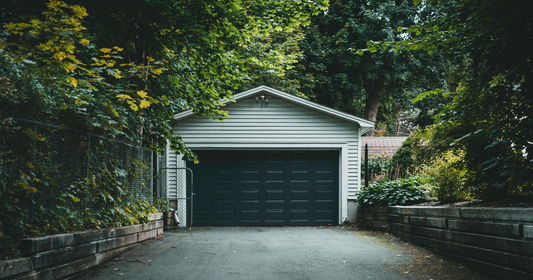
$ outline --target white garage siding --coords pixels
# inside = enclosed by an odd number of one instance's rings
[[[175,131],[182,136],[185,144],[192,149],[201,149],[214,150],[231,149],[242,150],[246,149],[255,150],[267,149],[278,150],[340,150],[341,196],[341,204],[345,205],[347,199],[356,199],[355,193],[360,187],[360,135],[372,127],[373,123],[366,120],[360,119],[270,88],[263,86],[234,96],[237,102],[229,102],[224,109],[229,112],[230,117],[221,122],[204,117],[197,117],[188,112],[180,113],[175,117],[180,121]],[[169,167],[185,166],[177,161],[169,161]],[[255,100],[263,94],[269,103]],[[168,158],[177,159],[176,155],[171,152]],[[174,192],[173,187],[169,186],[169,192]]]

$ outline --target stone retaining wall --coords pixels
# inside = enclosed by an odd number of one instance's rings
[[[141,242],[159,235],[163,233],[163,226],[162,213],[151,214],[150,223],[114,228],[110,228],[47,236],[38,238],[30,238],[21,240],[23,258],[0,261],[0,279],[15,280],[59,279],[97,265],[120,253],[136,246]]]
[[[388,222],[388,215],[389,217],[388,208],[385,206],[375,208],[373,207],[363,207],[358,211],[358,218],[357,222],[361,227],[377,230],[385,230]]]
[[[368,227],[386,227],[409,241],[435,249],[439,254],[443,254],[478,268],[490,274],[506,279],[533,279],[533,208],[484,208],[462,207],[429,207],[393,206],[360,211],[368,214],[360,216],[362,224]],[[386,223],[383,219],[384,216],[388,217]]]
[[[166,229],[175,225],[174,221],[174,217],[173,216],[174,212],[173,211],[169,211],[167,212],[163,212],[163,214],[164,228]]]

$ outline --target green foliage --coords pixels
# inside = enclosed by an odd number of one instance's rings
[[[190,159],[195,159],[194,154],[186,148],[180,136],[174,133],[174,115],[186,109],[192,109],[196,114],[221,119],[228,116],[219,101],[224,98],[231,98],[232,91],[268,73],[269,77],[282,77],[299,55],[294,46],[298,39],[297,27],[308,25],[311,16],[326,8],[328,1],[303,2],[262,0],[250,1],[233,0],[227,1],[125,1],[121,0],[103,1],[73,0],[68,3],[52,0],[44,8],[41,0],[6,1],[10,10],[0,13],[0,23],[3,27],[1,41],[0,82],[10,89],[2,98],[1,115],[22,115],[28,112],[100,134],[122,137],[156,151],[162,151],[169,141],[172,149]],[[45,14],[37,10],[46,8]],[[285,38],[278,34],[290,34]]]
[[[164,199],[160,199],[158,202],[160,211],[162,212],[166,212],[170,211],[171,208],[170,208],[168,200]]]
[[[465,152],[459,149],[454,149],[452,150],[448,150],[441,155],[437,157],[428,164],[420,166],[417,173],[421,176],[425,177],[425,181],[432,186],[429,196],[443,203],[468,200],[472,198],[472,187],[466,184],[469,173],[465,166]]]
[[[139,142],[142,135],[142,115],[150,106],[161,102],[150,96],[144,91],[132,86],[128,79],[147,79],[162,73],[161,63],[149,58],[147,62],[140,65],[126,63],[119,53],[123,50],[118,47],[98,49],[84,32],[83,20],[87,15],[85,8],[77,5],[69,5],[60,1],[50,1],[41,18],[33,18],[15,23],[11,22],[3,25],[2,36],[0,40],[0,74],[3,91],[0,97],[0,116],[20,116],[50,120],[83,130],[116,137],[122,137],[134,142]]]
[[[302,61],[298,64],[299,70],[294,77],[300,81],[301,92],[319,103],[338,110],[366,118],[374,122],[379,121],[395,127],[399,112],[409,110],[418,105],[410,102],[417,94],[435,87],[444,86],[439,74],[447,67],[441,57],[424,54],[409,54],[397,53],[386,50],[360,56],[350,50],[365,47],[368,40],[401,40],[396,35],[396,26],[404,24],[412,24],[416,21],[431,16],[430,11],[418,8],[407,1],[380,0],[375,1],[343,0],[332,2],[327,11],[320,15],[312,18],[312,24],[304,30],[306,38],[299,44],[303,52]]]
[[[450,57],[459,58],[463,61],[452,74],[458,82],[453,102],[449,103],[439,117],[442,138],[435,139],[457,139],[451,144],[458,146],[465,151],[465,166],[474,173],[468,177],[468,184],[479,187],[481,197],[489,199],[502,198],[517,191],[530,195],[530,191],[533,186],[533,169],[532,163],[533,115],[533,68],[531,64],[533,55],[526,46],[533,44],[532,18],[528,15],[533,11],[533,1],[522,1],[511,6],[507,1],[499,0],[448,1],[440,0],[433,0],[425,2],[417,1],[421,8],[428,6],[436,7],[439,11],[433,18],[399,29],[402,34],[417,33],[422,37],[401,41],[369,42],[368,51],[377,51],[391,48],[399,52],[409,52],[417,50],[431,54],[438,50]]]
[[[124,49],[124,55],[132,62],[143,64],[148,56],[165,62],[166,71],[148,82],[133,80],[140,89],[146,87],[160,103],[152,107],[143,114],[144,126],[151,130],[143,136],[152,149],[161,150],[165,147],[168,138],[173,150],[190,158],[195,158],[193,154],[188,151],[182,140],[171,128],[175,125],[173,115],[190,108],[198,115],[206,115],[220,120],[228,116],[219,101],[224,98],[231,99],[232,92],[265,76],[275,79],[282,77],[295,61],[292,33],[300,26],[309,24],[309,17],[326,8],[329,1],[314,1],[310,2],[261,0],[245,1],[239,0],[217,1],[204,0],[184,1],[163,0],[153,1],[130,1],[118,0],[108,1],[78,0],[74,2],[86,7],[90,16],[87,22],[87,29],[97,44],[114,44]],[[279,34],[289,34],[286,39],[279,40]]]
[[[152,154],[126,144],[122,147],[112,141],[48,124],[42,124],[6,119],[10,124],[6,126],[0,126],[0,144],[0,212],[3,214],[0,219],[0,254],[7,256],[16,254],[19,239],[90,229],[129,225],[148,222],[148,213],[158,212],[152,204],[152,192],[148,189],[144,189],[151,177],[146,174],[151,157],[142,156]],[[125,151],[129,151],[129,158],[124,158],[120,155],[128,155]]]
[[[233,90],[268,73],[272,77],[282,77],[300,55],[296,46],[302,35],[296,29],[310,23],[309,18],[327,7],[329,1],[288,1],[258,0],[252,1],[230,0],[226,1],[120,0],[103,1],[73,0],[68,3],[52,0],[45,3],[39,0],[6,0],[0,8],[0,135],[3,140],[21,144],[12,149],[2,150],[0,197],[2,214],[11,213],[0,221],[1,246],[20,238],[89,228],[124,225],[147,221],[147,213],[154,210],[147,198],[137,196],[129,188],[133,185],[122,177],[135,178],[143,162],[129,162],[127,167],[108,153],[102,140],[100,146],[92,144],[85,154],[89,167],[72,173],[83,175],[72,181],[64,172],[64,163],[56,164],[54,159],[67,143],[55,143],[33,128],[21,128],[8,117],[23,117],[61,124],[79,130],[139,144],[154,151],[161,151],[169,144],[175,152],[183,154],[186,159],[195,159],[195,155],[185,146],[180,136],[174,133],[175,114],[191,108],[196,114],[221,119],[227,116],[219,100],[230,98]],[[65,141],[82,150],[89,145],[88,141],[74,138]],[[33,215],[25,215],[21,201],[30,202]],[[52,207],[42,207],[37,198],[48,201]]]
[[[383,153],[376,155],[368,155],[369,182],[372,183],[376,181],[381,181],[385,179],[390,180],[395,180],[409,177],[414,169],[410,169],[404,165],[406,161],[412,161],[409,154],[407,159],[397,157],[396,154],[393,156]],[[365,165],[366,165],[364,156],[362,156],[361,159],[362,164],[361,169],[361,179],[363,183],[365,179]]]
[[[409,205],[424,201],[424,193],[420,187],[422,184],[421,180],[417,177],[409,177],[411,178],[400,179],[392,181],[385,179],[386,180],[376,182],[358,192],[358,200],[361,205],[365,205],[377,207],[379,206],[404,205]]]
[[[400,173],[412,173],[424,164],[429,164],[438,155],[449,148],[449,144],[453,142],[453,138],[447,138],[442,134],[443,130],[440,129],[440,124],[427,126],[426,128],[419,128],[412,132],[408,138],[403,142],[401,147],[397,150],[392,159],[392,163],[397,169],[401,170]]]
[[[393,167],[391,161],[392,157],[386,154],[380,154],[376,155],[368,155],[368,163],[369,177],[372,182],[375,177],[386,176],[390,179],[390,176],[392,172]],[[365,178],[365,159],[363,154],[361,161],[363,164],[361,170],[361,179]]]

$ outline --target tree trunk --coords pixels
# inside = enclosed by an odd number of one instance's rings
[[[364,71],[362,76],[367,97],[364,118],[371,121],[376,122],[379,107],[382,97],[384,85],[385,78],[382,74],[375,80],[371,77],[367,71]],[[363,136],[374,136],[374,128],[368,132]]]

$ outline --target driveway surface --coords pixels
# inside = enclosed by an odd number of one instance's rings
[[[430,251],[399,240],[388,234],[357,230],[353,228],[332,227],[194,227],[172,231],[166,231],[164,237],[149,241],[105,264],[89,270],[74,279],[104,279],[152,280],[169,279],[360,279],[494,279],[477,271],[434,254]]]

